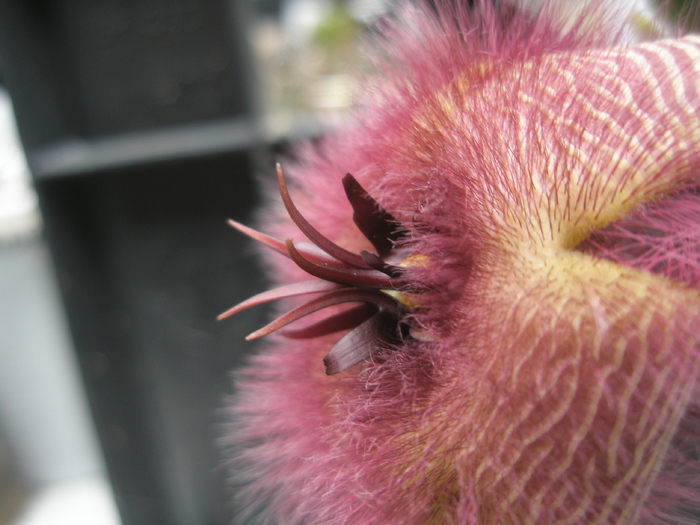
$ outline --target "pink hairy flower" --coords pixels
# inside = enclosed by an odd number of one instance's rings
[[[572,18],[555,16],[554,2],[535,13],[476,0],[474,7],[411,7],[383,26],[378,76],[368,87],[353,124],[299,150],[296,162],[277,169],[282,202],[268,208],[259,232],[233,222],[236,228],[267,246],[267,264],[278,288],[251,298],[221,317],[264,302],[279,300],[279,317],[249,337],[265,337],[266,346],[236,377],[238,388],[230,434],[236,482],[242,484],[241,499],[252,514],[261,508],[269,521],[283,524],[564,524],[693,523],[700,504],[700,415],[697,379],[700,366],[700,36],[633,44],[623,42],[624,29],[611,23],[602,3]]]

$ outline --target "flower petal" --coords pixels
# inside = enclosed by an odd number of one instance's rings
[[[353,219],[358,228],[372,244],[380,257],[385,257],[390,254],[396,242],[404,236],[405,232],[398,221],[388,212],[372,197],[367,192],[349,172],[342,180],[345,192],[354,212]]]
[[[396,327],[397,319],[391,312],[381,311],[347,334],[337,343],[323,360],[326,367],[326,375],[332,375],[344,371],[370,356],[380,342],[389,338],[392,327]]]

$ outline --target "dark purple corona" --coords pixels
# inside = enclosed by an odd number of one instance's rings
[[[352,307],[333,314],[308,326],[282,331],[283,336],[294,339],[313,338],[348,330],[324,359],[327,374],[331,375],[342,371],[366,359],[383,344],[402,337],[402,320],[409,309],[390,292],[416,292],[416,288],[403,278],[403,269],[397,265],[399,257],[396,249],[406,239],[406,229],[367,192],[352,175],[346,174],[342,181],[345,192],[353,211],[353,221],[377,252],[362,251],[358,254],[348,251],[329,240],[307,221],[294,204],[288,191],[281,166],[277,164],[277,174],[280,193],[287,212],[299,229],[314,244],[307,247],[296,246],[290,238],[283,242],[231,220],[230,224],[244,234],[290,258],[297,266],[316,279],[295,283],[258,294],[222,313],[217,319],[223,319],[253,306],[298,295],[317,294],[314,298],[294,308],[247,336],[247,341],[263,337],[317,311],[345,303],[357,303]]]

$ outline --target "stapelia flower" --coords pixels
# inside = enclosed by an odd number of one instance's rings
[[[233,312],[269,300],[284,299],[280,316],[250,337],[266,335],[267,347],[237,374],[239,392],[233,406],[236,481],[246,484],[241,494],[249,509],[262,508],[270,520],[287,524],[494,524],[689,523],[698,507],[698,377],[700,347],[700,38],[689,37],[623,45],[624,28],[611,26],[604,10],[593,9],[575,19],[555,17],[550,7],[535,14],[477,1],[474,7],[408,9],[384,27],[380,81],[373,82],[354,124],[298,151],[298,164],[278,174],[283,206],[271,207],[259,233],[239,224],[235,227],[278,252],[268,257],[271,274],[281,287],[234,307]]]

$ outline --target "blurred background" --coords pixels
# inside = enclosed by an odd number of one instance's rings
[[[54,0],[0,0],[0,373],[0,525],[236,524],[221,442],[226,421],[225,404],[234,389],[229,374],[255,348],[243,336],[266,320],[264,307],[217,324],[216,315],[265,286],[250,244],[226,225],[227,217],[250,223],[258,200],[257,179],[274,175],[274,157],[290,143],[311,136],[342,120],[351,103],[355,73],[363,69],[356,49],[362,34],[390,5],[380,0]]]
[[[227,217],[249,224],[259,199],[258,182],[272,176],[275,157],[293,143],[342,122],[353,103],[354,83],[368,67],[357,50],[379,15],[390,13],[397,0],[0,0],[0,525],[220,525],[237,523],[220,440],[226,423],[226,398],[234,393],[230,373],[256,348],[243,337],[266,320],[265,308],[257,308],[217,324],[216,315],[266,286],[249,242],[226,226]]]

